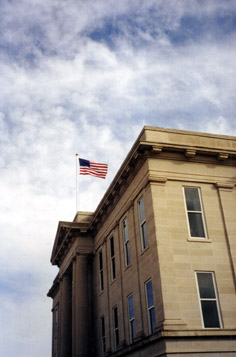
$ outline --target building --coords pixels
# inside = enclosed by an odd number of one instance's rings
[[[114,179],[94,213],[78,212],[72,222],[59,222],[51,259],[52,264],[59,266],[59,272],[48,294],[53,300],[53,357],[106,356],[236,356],[236,162],[236,137],[224,136],[177,130],[144,127]]]

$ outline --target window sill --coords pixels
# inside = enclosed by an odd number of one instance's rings
[[[125,272],[130,269],[131,265],[130,263],[129,265],[125,266],[124,271]]]
[[[146,248],[141,251],[140,255],[143,255],[148,249],[149,251],[149,246],[146,247]]]
[[[110,285],[113,285],[117,280],[117,278],[113,279],[110,283]]]
[[[104,289],[98,293],[98,297],[99,296],[103,295],[104,291]]]
[[[195,242],[208,243],[212,243],[212,240],[207,238],[188,238],[187,241],[190,242]]]

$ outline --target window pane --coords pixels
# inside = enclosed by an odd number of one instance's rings
[[[132,342],[133,342],[135,335],[135,323],[133,319],[130,323],[131,334],[131,338]]]
[[[117,347],[119,344],[119,331],[118,328],[115,332],[115,343]]]
[[[188,213],[189,223],[190,227],[191,237],[205,237],[204,227],[203,225],[202,214],[200,213]]]
[[[154,333],[155,331],[155,312],[154,308],[153,308],[149,310],[150,316],[150,322],[151,332]]]
[[[148,244],[147,238],[146,223],[143,223],[141,227],[142,231],[143,245],[144,250],[147,246]]]
[[[126,218],[123,222],[123,229],[124,241],[126,242],[128,239],[128,232],[127,225],[127,221]]]
[[[141,223],[145,220],[145,216],[144,205],[144,200],[142,196],[141,199],[139,201],[139,207],[140,223]]]
[[[103,275],[103,271],[101,271],[100,274],[100,289],[103,290],[104,290],[104,284]]]
[[[110,253],[111,257],[114,256],[114,241],[113,237],[111,238],[110,239]]]
[[[114,308],[114,327],[117,328],[118,326],[118,313],[117,308]]]
[[[133,297],[131,294],[128,298],[129,310],[129,317],[130,319],[134,318],[134,314],[133,301]]]
[[[130,265],[130,252],[129,243],[128,241],[125,245],[125,249],[126,259],[126,264],[127,266]]]
[[[187,209],[191,211],[201,211],[200,201],[199,197],[199,193],[197,188],[189,188],[185,187],[185,193],[186,199]]]
[[[112,278],[115,279],[116,275],[115,262],[115,258],[113,258],[111,262],[112,266]]]
[[[219,328],[220,326],[219,318],[218,316],[218,312],[217,308],[216,301],[201,301],[202,306],[202,310],[204,322],[204,326],[207,328]]]
[[[147,302],[149,308],[150,307],[154,305],[153,295],[152,286],[152,281],[150,281],[146,283],[147,298]]]
[[[102,336],[105,336],[105,322],[104,317],[101,318],[102,330]]]
[[[102,252],[100,252],[99,255],[99,266],[101,270],[103,267],[103,261],[102,256]]]
[[[214,285],[213,283],[212,274],[211,273],[197,273],[198,282],[199,286],[200,298],[213,298],[217,297],[215,295]]]

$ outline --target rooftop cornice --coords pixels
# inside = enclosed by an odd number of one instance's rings
[[[178,153],[182,154],[183,160],[189,160],[194,159],[195,163],[201,157],[209,157],[221,161],[221,164],[227,162],[229,158],[236,160],[236,137],[229,136],[195,132],[180,130],[158,128],[147,126],[145,126],[138,137],[116,175],[99,204],[90,223],[90,230],[93,232],[100,223],[108,210],[115,200],[123,185],[127,183],[128,177],[133,175],[138,162],[140,162],[140,164],[145,161],[147,157],[153,157],[156,155],[165,155],[165,159],[168,159],[167,155],[171,153]],[[153,141],[148,140],[149,132],[154,132],[157,136],[160,132],[160,137],[157,137],[157,140]],[[219,147],[213,147],[206,145],[206,139],[215,140]],[[165,135],[176,135],[176,142],[170,142],[171,139]],[[181,136],[187,138],[188,143],[180,144]],[[227,143],[226,148],[222,147],[225,142]],[[204,142],[201,142],[201,138],[204,138]]]
[[[60,221],[58,225],[58,227],[51,257],[51,262],[53,265],[60,264],[62,258],[65,254],[65,251],[67,251],[73,242],[75,235],[75,233],[79,233],[82,235],[87,234],[89,230],[89,224],[80,222],[81,223],[73,222],[68,222]]]

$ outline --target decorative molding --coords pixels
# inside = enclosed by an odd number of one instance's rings
[[[227,160],[229,158],[229,154],[227,153],[221,152],[219,153],[218,154],[218,160],[222,160],[220,161]]]
[[[216,182],[215,185],[219,190],[230,191],[232,191],[235,185],[236,184],[224,182]]]
[[[195,156],[196,154],[196,150],[192,149],[187,149],[185,152],[185,156],[189,158],[191,158]]]
[[[160,153],[162,151],[163,147],[158,145],[152,145],[152,152],[156,153]]]
[[[149,175],[145,181],[143,185],[143,188],[146,188],[151,182],[151,184],[155,184],[164,185],[167,181],[168,180],[167,177],[158,176],[150,175]]]

